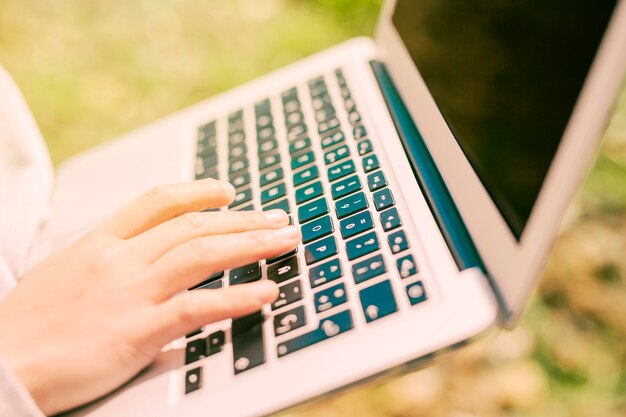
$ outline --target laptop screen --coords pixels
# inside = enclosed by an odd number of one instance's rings
[[[472,0],[398,0],[393,17],[394,25],[457,140],[515,235],[519,239],[527,222],[597,49],[617,1],[549,0],[541,2],[488,2]]]

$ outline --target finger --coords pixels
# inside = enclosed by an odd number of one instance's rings
[[[217,290],[196,290],[183,293],[166,301],[156,308],[153,315],[149,316],[144,329],[151,341],[162,346],[207,324],[230,318],[241,317],[259,311],[263,305],[273,302],[278,297],[278,288],[272,281],[262,281],[256,283],[239,285]]]
[[[177,292],[192,287],[216,272],[252,263],[262,259],[271,258],[288,252],[296,247],[301,240],[301,235],[299,229],[293,225],[284,228],[273,230],[259,230],[223,235],[210,236],[193,239],[174,248],[152,263],[145,278],[148,282],[139,284],[146,288],[151,292],[154,299],[159,300],[168,298]]]
[[[211,179],[200,180],[200,181],[158,186],[149,191],[118,211],[115,215],[101,226],[102,229],[113,236],[125,239],[132,237],[149,229],[184,213],[228,205],[234,200],[235,190],[230,184]]]
[[[143,257],[147,257],[149,261],[153,261],[171,249],[192,239],[204,236],[228,234],[260,229],[275,229],[287,226],[289,222],[289,216],[282,210],[271,210],[266,212],[245,211],[239,212],[232,211],[226,212],[190,212],[158,225],[131,239],[133,245]]]

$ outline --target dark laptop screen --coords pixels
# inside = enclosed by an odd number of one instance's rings
[[[452,131],[517,238],[521,236],[601,39],[617,1],[547,0],[539,2],[455,0],[398,0],[393,22]]]

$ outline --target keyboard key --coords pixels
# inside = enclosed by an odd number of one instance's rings
[[[305,311],[303,305],[290,310],[278,314],[274,317],[273,321],[275,333],[275,336],[279,336],[301,327],[305,325],[306,323]]]
[[[370,139],[366,139],[358,143],[357,147],[359,155],[363,156],[371,152],[372,152],[373,148]]]
[[[337,254],[337,248],[336,241],[333,235],[305,246],[305,256],[307,264],[308,265],[315,263]]]
[[[268,266],[267,271],[268,279],[272,280],[278,284],[295,277],[300,274],[300,270],[297,256],[293,256],[276,263]]]
[[[232,341],[234,369],[235,375],[265,363],[265,354],[263,336],[263,314],[259,312],[241,318],[233,319],[232,324]]]
[[[247,159],[241,158],[229,161],[229,176],[249,167],[249,162]]]
[[[340,226],[342,237],[345,239],[349,238],[367,230],[373,228],[373,222],[372,217],[369,211],[364,211],[351,217],[345,219],[340,222]]]
[[[222,280],[218,280],[203,285],[199,287],[195,288],[200,290],[209,289],[207,290],[219,289],[223,288],[224,285]]]
[[[209,335],[206,340],[207,348],[207,357],[217,353],[221,352],[223,349],[225,341],[225,335],[224,331],[220,330]]]
[[[363,192],[359,192],[336,202],[335,205],[337,216],[340,219],[350,215],[368,208],[369,205],[365,196]]]
[[[202,384],[202,367],[197,367],[186,372],[185,379],[185,394],[188,394],[197,390],[201,388]]]
[[[328,173],[329,181],[332,182],[355,172],[355,166],[353,161],[349,160],[341,163],[328,169]]]
[[[410,254],[400,258],[396,262],[397,264],[397,268],[401,278],[405,279],[417,274],[418,268],[416,263],[413,257],[414,256]]]
[[[378,159],[376,155],[371,155],[363,158],[363,168],[366,173],[367,173],[379,168],[380,166]]]
[[[305,124],[298,124],[300,125],[291,126],[288,128],[287,135],[288,141],[291,142],[296,140],[307,133],[307,128]]]
[[[345,158],[349,156],[350,154],[349,148],[345,144],[332,150],[328,151],[324,154],[324,158],[326,165],[330,165]]]
[[[346,242],[346,249],[349,260],[353,260],[373,252],[379,249],[380,247],[376,233],[373,231],[363,235]]]
[[[257,262],[237,268],[231,270],[229,276],[229,282],[231,286],[236,285],[248,283],[260,280],[261,276],[261,271],[260,264]]]
[[[323,341],[352,329],[353,325],[351,314],[349,310],[347,310],[327,318],[320,321],[319,327],[315,330],[282,343],[277,346],[277,351],[279,358],[289,354]]]
[[[270,138],[263,141],[258,144],[258,153],[259,155],[264,154],[268,152],[270,152],[278,148],[278,142],[274,137],[270,137]]]
[[[220,279],[225,276],[224,275],[224,271],[222,271],[212,275],[205,280],[203,281],[199,284],[188,289],[193,290],[202,287],[207,284],[215,281]]]
[[[327,121],[322,122],[318,124],[318,131],[320,135],[322,135],[335,129],[339,127],[340,123],[339,121],[336,117],[331,119]]]
[[[237,159],[245,156],[247,152],[247,147],[244,143],[239,145],[229,147],[229,160],[232,159]]]
[[[263,205],[268,203],[272,201],[285,196],[286,192],[285,183],[280,183],[261,192],[261,202]]]
[[[320,181],[315,182],[302,188],[297,189],[295,195],[296,200],[296,204],[301,204],[318,197],[323,195],[323,190],[322,185]]]
[[[379,319],[397,311],[397,305],[393,293],[390,281],[386,280],[359,291],[359,296],[367,324]]]
[[[321,138],[321,143],[322,149],[326,149],[340,143],[345,141],[345,136],[342,131],[337,131]]]
[[[302,171],[300,171],[294,174],[293,179],[294,186],[297,187],[319,177],[319,172],[317,166],[312,166]]]
[[[317,266],[310,268],[309,272],[309,276],[311,288],[315,288],[323,284],[337,279],[343,276],[343,273],[339,259],[337,258],[331,260]]]
[[[285,120],[286,126],[289,127],[302,124],[305,122],[303,113],[300,111],[295,111],[287,114],[286,113]]]
[[[252,192],[251,188],[247,188],[246,190],[240,191],[236,193],[235,198],[233,202],[230,206],[230,208],[233,208],[248,202],[251,201],[252,197]]]
[[[354,264],[352,268],[353,276],[356,284],[359,284],[373,278],[381,275],[388,271],[383,259],[382,255],[377,255],[368,259]]]
[[[313,98],[312,102],[312,106],[315,111],[319,110],[325,107],[331,106],[332,104],[332,100],[330,96],[331,95],[325,94]]]
[[[257,133],[257,140],[258,142],[262,142],[274,137],[275,135],[275,130],[273,126],[268,126],[266,127],[258,130]]]
[[[314,162],[315,158],[314,154],[311,150],[307,152],[302,154],[291,159],[291,168],[294,170],[298,169],[313,162]]]
[[[297,280],[286,284],[279,287],[279,295],[276,300],[272,305],[272,310],[275,310],[298,301],[302,299],[302,289],[301,285],[300,280]]]
[[[304,223],[308,221],[329,213],[328,205],[324,197],[314,201],[298,207],[298,218],[300,223]]]
[[[286,212],[286,213],[290,213],[291,211],[289,201],[286,199],[284,199],[269,205],[263,207],[263,211],[267,211],[275,209],[280,209]]]
[[[402,222],[400,218],[396,208],[392,208],[385,211],[380,214],[380,218],[382,226],[385,231],[389,231],[401,226]]]
[[[283,177],[284,173],[282,168],[277,168],[260,175],[260,183],[261,187],[263,187],[276,181],[279,180],[283,179]]]
[[[239,175],[231,179],[230,182],[236,189],[239,189],[246,185],[250,183],[251,179],[250,175],[248,172],[244,172]]]
[[[365,127],[361,125],[354,127],[353,132],[353,134],[354,138],[358,140],[367,136],[367,131]]]
[[[203,330],[203,328],[199,328],[192,332],[187,334],[186,337],[187,339],[191,338],[196,335],[200,334]]]
[[[424,288],[422,281],[418,281],[414,283],[407,286],[406,289],[407,295],[411,304],[411,305],[415,305],[427,300],[427,294]]]
[[[325,216],[311,222],[305,224],[301,227],[301,231],[303,239],[303,243],[308,243],[312,241],[325,236],[334,232],[334,228],[330,216]]]
[[[356,174],[352,176],[335,183],[331,187],[331,191],[332,197],[336,200],[361,189],[362,187],[360,180]]]
[[[367,176],[368,186],[371,192],[376,191],[388,185],[387,181],[382,171],[380,170],[370,174]]]
[[[298,253],[298,247],[297,247],[291,251],[277,256],[272,258],[266,259],[266,264],[269,265],[275,263],[284,259],[292,256]]]
[[[185,349],[185,363],[190,364],[199,360],[205,357],[206,351],[206,340],[202,338],[188,341]]]
[[[346,303],[348,299],[347,296],[344,284],[341,283],[335,286],[330,287],[315,294],[314,296],[315,308],[317,313],[321,313],[325,311],[329,310],[339,305]]]
[[[261,114],[257,116],[256,120],[257,130],[259,130],[273,125],[273,118],[271,114]]]
[[[266,155],[262,156],[259,160],[259,169],[262,170],[273,166],[281,162],[281,157],[279,153],[273,153],[275,154]]]
[[[303,150],[308,149],[311,147],[311,142],[310,138],[306,137],[305,137],[292,142],[289,146],[289,153],[292,155]]]
[[[385,189],[378,191],[373,194],[374,201],[374,205],[377,211],[383,210],[394,205],[395,203],[393,196],[389,188],[385,188]]]
[[[229,146],[236,146],[240,145],[245,144],[246,138],[245,134],[242,129],[238,131],[235,131],[230,134],[229,135],[228,142]]]
[[[388,242],[391,250],[394,255],[408,249],[410,246],[404,231],[400,229],[400,231],[388,235]]]

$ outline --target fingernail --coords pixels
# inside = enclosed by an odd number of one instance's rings
[[[290,240],[300,239],[301,235],[300,231],[298,227],[292,225],[279,229],[275,231],[275,238],[279,239]]]
[[[274,209],[263,213],[265,217],[272,222],[276,223],[277,224],[287,224],[288,222],[288,218],[287,214],[284,210],[278,209]]]

